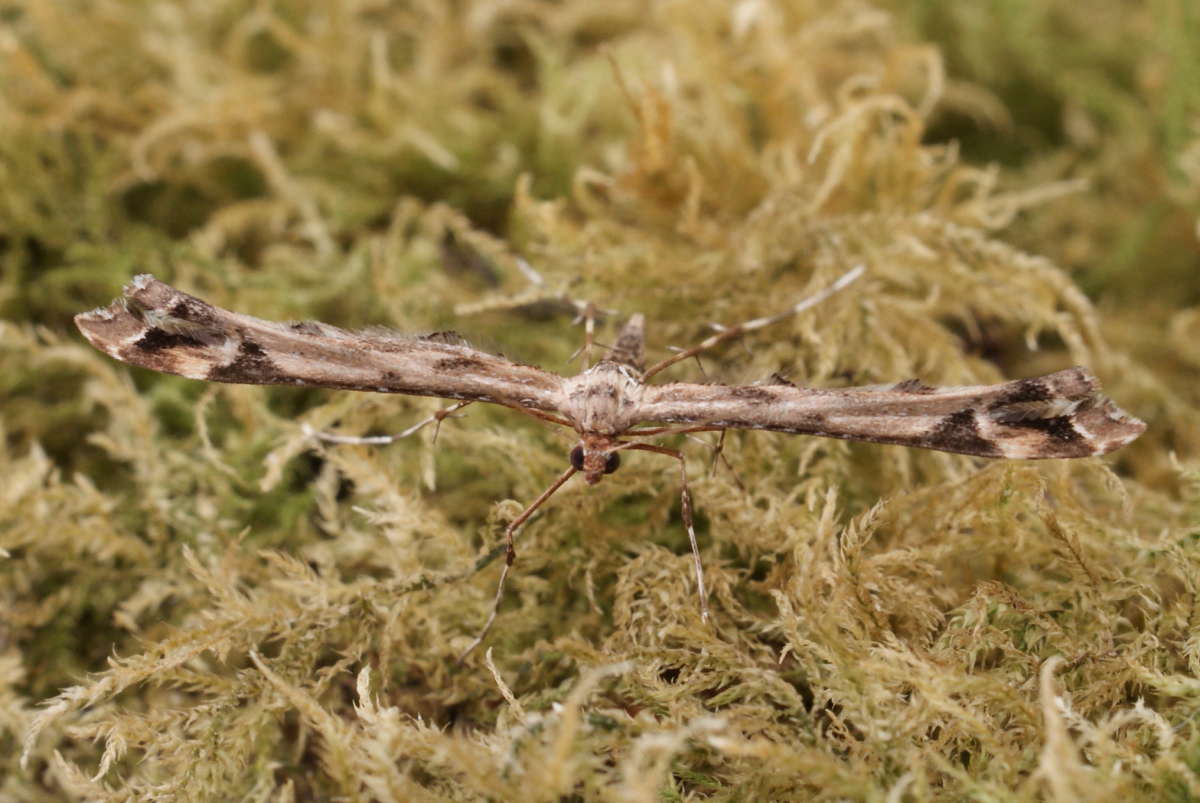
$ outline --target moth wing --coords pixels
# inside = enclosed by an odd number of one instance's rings
[[[297,385],[480,401],[557,413],[562,405],[562,378],[552,373],[475,349],[455,339],[442,336],[414,338],[381,331],[352,332],[317,322],[277,323],[227,311],[178,290],[147,275],[139,275],[125,288],[123,296],[108,306],[75,316],[77,327],[96,348],[128,364],[196,379],[233,383]]]
[[[1081,457],[1104,454],[1128,444],[1145,430],[1145,424],[1100,395],[1098,382],[1086,369],[1077,367],[1049,375],[993,385],[934,388],[910,380],[891,387],[822,390],[781,385],[729,386],[676,383],[647,387],[636,415],[640,423],[695,425],[724,428],[759,429],[901,445],[989,457],[1037,459]]]

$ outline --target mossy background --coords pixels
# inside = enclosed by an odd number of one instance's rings
[[[0,4],[0,757],[0,800],[1200,800],[1200,270],[1200,11],[1188,0],[937,3],[820,1],[534,2],[188,0],[168,3],[22,0]],[[1150,424],[1141,440],[1104,460],[1011,463],[775,434],[730,433],[716,471],[703,443],[669,440],[687,451],[715,623],[700,624],[674,461],[637,454],[595,489],[573,480],[522,532],[508,598],[487,647],[455,664],[488,613],[497,566],[471,573],[508,521],[564,467],[570,438],[510,412],[480,407],[390,448],[313,446],[301,425],[352,433],[399,431],[439,407],[435,400],[292,389],[216,386],[125,368],[85,345],[70,316],[109,301],[133,274],[147,271],[218,304],[264,317],[461,332],[477,345],[569,374],[582,332],[553,300],[566,293],[622,315],[645,312],[652,355],[699,340],[707,325],[775,312],[861,261],[868,277],[816,310],[704,358],[712,380],[752,382],[779,371],[798,382],[834,386],[917,378],[937,384],[995,381],[1089,364],[1120,404]],[[546,278],[535,288],[516,266],[521,257]],[[702,368],[689,362],[670,376],[695,380]]]

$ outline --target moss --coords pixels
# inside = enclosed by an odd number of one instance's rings
[[[1102,4],[1104,27],[1069,4],[784,3],[326,4],[225,2],[163,4],[17,3],[6,11],[0,163],[0,699],[0,797],[7,799],[554,799],[1189,800],[1198,797],[1196,583],[1200,513],[1195,232],[1200,191],[1195,16],[1186,3]],[[1014,463],[762,433],[729,433],[721,453],[684,439],[715,621],[700,622],[674,462],[636,455],[594,489],[571,483],[520,533],[519,556],[488,650],[455,662],[485,620],[494,590],[499,532],[565,466],[570,440],[530,419],[477,405],[390,448],[313,446],[301,425],[352,434],[400,431],[441,407],[430,400],[197,383],[128,369],[84,345],[70,315],[108,301],[132,274],[148,270],[224,306],[266,317],[460,331],[477,345],[569,374],[582,336],[562,298],[587,299],[606,312],[598,341],[627,313],[646,313],[651,353],[699,341],[709,326],[775,312],[862,261],[868,277],[810,313],[673,369],[673,377],[753,382],[779,371],[795,382],[829,387],[917,378],[936,384],[994,381],[1086,363],[1151,430],[1105,461]],[[542,274],[532,286],[518,259]]]

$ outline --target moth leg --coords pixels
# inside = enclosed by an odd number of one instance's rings
[[[745,494],[746,489],[734,467],[724,455],[723,450],[727,429],[722,428],[716,444],[712,444],[697,437],[689,435],[687,437],[700,443],[712,450],[712,459],[710,465],[709,477],[715,476],[718,465],[724,465],[729,472],[731,477],[739,489]]]
[[[528,415],[535,418],[562,426],[574,428],[574,424],[570,421],[564,418],[540,411],[534,408],[514,406],[510,408]]]
[[[710,471],[710,476],[715,473],[719,461],[726,466],[740,490],[746,490],[733,467],[723,453],[723,446],[728,429],[724,427],[708,425],[694,425],[675,427],[660,427],[638,430],[630,430],[625,433],[625,437],[670,435],[677,434],[683,434],[713,450],[713,456]],[[716,431],[720,433],[718,442],[714,445],[700,439],[692,437],[690,433]]]
[[[687,425],[675,427],[676,426],[657,427],[645,429],[632,429],[622,434],[624,437],[639,436],[685,434],[696,432],[715,431],[723,431],[727,428],[714,425]]]
[[[712,461],[710,465],[710,476],[714,476],[719,462],[724,463],[729,470],[733,473],[732,467],[724,456],[723,451],[727,430],[721,428],[717,442],[713,447],[713,454]],[[741,486],[740,480],[737,485]]]
[[[577,322],[581,316],[584,323],[584,343],[582,349],[584,371],[591,366],[591,355],[594,339],[594,335],[596,315],[596,309],[593,303],[588,301],[576,319]]]
[[[594,341],[595,322],[598,314],[596,307],[592,302],[573,301],[578,311],[571,324],[576,325],[582,321],[584,325],[584,343],[570,355],[567,361],[569,364],[582,355],[582,363],[584,371],[591,366],[591,352]]]
[[[470,400],[458,402],[433,414],[399,433],[391,435],[367,436],[345,436],[327,432],[320,432],[313,429],[307,423],[302,426],[304,433],[319,440],[332,443],[356,445],[386,445],[414,434],[432,422],[436,424],[434,438],[435,442],[443,420],[452,417],[454,413],[472,403]]]
[[[516,558],[514,539],[517,531],[547,499],[548,500],[577,470],[573,467],[568,467],[559,477],[515,518],[505,529],[505,562],[502,568],[491,610],[482,630],[479,634],[459,657],[460,663],[484,641],[495,621],[503,595],[506,580],[510,569]]]
[[[630,430],[625,433],[625,437],[670,435],[677,434],[683,434],[713,450],[713,456],[710,471],[710,476],[715,473],[719,461],[728,468],[736,483],[741,490],[745,492],[745,488],[738,477],[734,468],[724,456],[723,447],[727,431],[725,427],[709,425],[691,425],[675,427],[658,427],[636,430]],[[716,431],[720,433],[718,441],[715,445],[694,437],[689,433]]]
[[[821,303],[859,278],[865,271],[865,266],[859,265],[844,274],[826,288],[800,301],[781,313],[754,319],[729,327],[715,325],[718,331],[692,348],[680,351],[652,366],[645,373],[643,379],[647,379],[676,363],[694,356],[725,341],[779,322]]]
[[[691,498],[687,477],[686,466],[682,452],[664,447],[648,444],[634,443],[624,447],[633,450],[647,451],[672,457],[679,461],[681,473],[681,513],[688,535],[693,556],[702,621],[706,624],[709,620],[709,612],[701,558],[694,528]]]
[[[557,291],[551,287],[545,278],[523,258],[517,256],[513,262],[529,285],[523,292],[481,301],[457,304],[454,309],[456,315],[469,315],[492,311],[527,309],[550,306],[555,313],[571,311],[575,316],[574,323],[591,318],[603,321],[605,317],[615,314],[614,310],[598,308],[593,304],[571,296],[565,288]],[[593,328],[589,321],[589,331]],[[580,353],[576,352],[572,359]]]

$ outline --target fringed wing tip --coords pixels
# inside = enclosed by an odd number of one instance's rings
[[[144,329],[140,321],[130,314],[122,300],[118,300],[105,307],[99,307],[90,311],[77,314],[74,318],[75,325],[88,341],[96,348],[115,357],[114,349],[117,345],[127,340],[129,336]]]
[[[138,274],[123,289],[123,295],[107,305],[73,316],[76,326],[92,345],[104,352],[112,354],[118,345],[127,341],[130,336],[144,332],[146,325],[139,313],[161,299],[147,299],[146,294],[164,297],[177,292],[148,274]]]
[[[158,280],[149,274],[139,274],[123,288],[123,295],[106,306],[76,315],[74,319],[77,328],[94,347],[116,359],[129,364],[197,379],[209,378],[209,366],[206,361],[231,358],[223,348],[230,339],[218,324],[221,311]]]
[[[1064,394],[1073,399],[1070,385],[1077,385],[1080,403],[1073,416],[1074,427],[1082,437],[1084,447],[1091,449],[1091,454],[1104,455],[1123,447],[1142,435],[1148,426],[1144,422],[1128,413],[1101,393],[1100,383],[1093,374],[1084,367],[1077,366],[1060,372],[1050,377],[1062,377],[1068,386],[1064,389]]]
[[[1073,367],[1046,376],[1009,383],[987,407],[987,417],[998,430],[996,439],[1002,443],[1002,456],[1027,459],[1099,456],[1123,447],[1137,438],[1146,430],[1146,424],[1128,413],[1101,394],[1099,381],[1084,367]]]
[[[1132,442],[1145,432],[1147,425],[1139,419],[1129,414],[1109,399],[1097,396],[1091,405],[1076,415],[1075,426],[1085,437],[1086,442],[1094,449],[1093,454],[1103,455],[1123,447]]]

